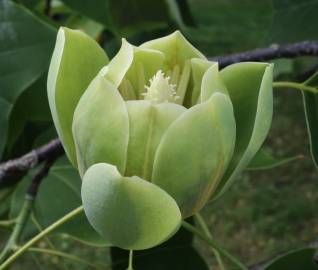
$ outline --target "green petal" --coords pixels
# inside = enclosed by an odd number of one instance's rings
[[[204,102],[208,100],[214,93],[219,92],[228,95],[228,92],[224,83],[220,75],[218,67],[218,63],[216,63],[210,67],[209,68],[204,74],[202,80],[201,91],[200,98],[200,102]]]
[[[161,141],[158,147],[155,157],[152,181],[165,190],[176,200],[181,210],[183,217],[187,217],[200,210],[205,204],[216,187],[232,156],[235,142],[235,122],[232,105],[230,99],[226,96],[217,92],[207,102],[194,106],[177,119],[168,129]]]
[[[76,149],[79,170],[81,175],[85,172],[87,168],[96,163],[105,162],[116,165],[120,172],[124,172],[125,167],[129,133],[129,124],[128,115],[125,103],[116,88],[102,76],[98,75],[92,82],[80,100],[74,114],[73,128],[73,132]]]
[[[125,39],[122,39],[122,45],[119,51],[115,56],[110,62],[108,66],[104,69],[101,75],[105,76],[105,78],[112,82],[115,86],[115,87],[119,87],[119,86],[132,63],[133,59],[133,54],[134,50],[132,45],[128,43]]]
[[[127,163],[126,171],[125,175],[138,175],[144,179],[151,180],[151,176],[155,152],[163,134],[174,120],[187,110],[180,105],[169,103],[163,103],[156,105],[154,105],[148,101],[128,101],[127,106],[129,117],[129,125],[130,129],[129,134],[129,141]]]
[[[141,99],[142,97],[141,93],[145,92],[145,86],[149,80],[162,66],[165,56],[161,51],[135,47],[123,39],[121,48],[114,58],[111,61],[108,66],[104,68],[100,74],[112,82],[122,93],[126,100],[131,99],[134,97]],[[134,94],[131,93],[133,89]]]
[[[201,89],[202,79],[204,74],[208,68],[215,64],[215,62],[204,60],[198,58],[194,58],[192,59],[191,60],[191,66],[193,86],[192,94],[191,99],[191,105],[197,104],[200,95]]]
[[[71,131],[73,115],[76,106],[79,100],[91,81],[96,75],[100,69],[108,63],[107,56],[100,46],[92,39],[81,31],[72,30],[67,28],[61,28],[58,32],[56,43],[49,70],[47,87],[48,91],[49,104],[56,129],[66,152],[73,165],[76,166],[76,157],[74,144]]]
[[[226,86],[233,104],[237,128],[237,141],[234,154],[228,169],[219,186],[215,195],[216,198],[223,194],[233,182],[237,176],[249,163],[260,148],[268,133],[271,124],[273,109],[272,82],[273,78],[273,65],[264,63],[240,63],[229,66],[220,72],[222,78]]]
[[[152,40],[142,44],[140,47],[142,48],[146,48],[158,50],[164,53],[166,57],[165,62],[165,71],[166,71],[172,68],[176,65],[180,65],[182,69],[186,60],[193,58],[197,58],[206,59],[204,55],[188,42],[184,37],[179,31],[175,31],[175,32],[165,37]]]
[[[150,248],[161,243],[170,237],[178,230],[181,220],[181,216],[180,211],[175,201],[163,190],[149,182],[137,177],[122,177],[114,166],[103,163],[93,165],[88,169],[83,178],[82,189],[82,198],[84,209],[90,223],[107,241],[120,248],[137,250]]]
[[[133,61],[126,75],[126,79],[128,79],[132,85],[135,91],[136,96],[139,100],[143,98],[142,93],[146,92],[145,91],[145,85],[149,84],[150,79],[162,66],[164,59],[164,54],[159,51],[135,47],[134,50]]]
[[[176,94],[178,97],[178,99],[176,101],[177,104],[183,104],[184,102],[185,97],[187,93],[188,87],[189,82],[191,74],[191,65],[189,60],[185,62],[184,67],[181,73],[179,81],[177,84]]]

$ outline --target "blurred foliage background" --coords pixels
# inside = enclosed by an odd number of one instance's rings
[[[49,110],[46,93],[46,77],[58,27],[65,26],[82,30],[97,40],[110,57],[117,52],[123,36],[133,44],[137,45],[147,40],[165,35],[178,28],[197,47],[210,57],[279,44],[318,39],[318,0],[241,0],[164,0],[160,1],[138,0],[45,0],[0,0],[0,159],[5,160],[16,157],[56,137]],[[269,170],[246,171],[228,193],[220,200],[203,211],[212,232],[220,243],[248,264],[252,264],[282,251],[300,247],[316,239],[318,232],[318,213],[316,209],[318,201],[317,172],[310,158],[301,94],[295,90],[275,90],[275,109],[272,129],[264,147],[279,160],[289,157],[302,156],[289,163]],[[54,184],[40,189],[43,194],[36,210],[41,214],[40,225],[45,226],[69,210],[62,206],[68,205],[70,209],[80,203],[78,194],[62,196],[63,185]],[[64,251],[104,264],[110,263],[108,248],[93,248],[75,241],[66,236],[54,235],[50,239],[56,247]],[[30,252],[11,269],[89,269],[54,256],[40,255]],[[275,60],[275,78],[297,81],[308,68],[318,64],[315,58],[298,58],[294,60]],[[21,192],[25,189],[28,176],[18,185],[0,186],[0,219],[15,215]],[[77,189],[80,184],[78,177],[73,171],[55,171],[44,182],[67,183],[72,182]],[[194,243],[206,258],[213,269],[217,269],[215,260],[202,243],[198,241]],[[7,230],[0,229],[0,250],[9,234]],[[44,189],[52,191],[52,197],[44,194]],[[47,241],[41,241],[39,247],[47,247]],[[57,170],[68,165],[63,160]]]

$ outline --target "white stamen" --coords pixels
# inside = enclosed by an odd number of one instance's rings
[[[163,72],[160,70],[149,80],[150,84],[149,86],[145,86],[147,92],[142,94],[143,95],[145,100],[149,100],[154,103],[156,104],[166,102],[171,102],[173,103],[180,97],[176,96],[176,85],[170,83],[170,78],[169,76],[165,76]]]

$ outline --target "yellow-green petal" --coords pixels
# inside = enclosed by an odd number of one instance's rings
[[[273,64],[248,62],[231,65],[224,69],[220,73],[221,77],[225,84],[233,104],[237,128],[237,141],[234,154],[228,169],[221,181],[214,198],[215,199],[222,195],[230,186],[238,175],[249,163],[260,148],[264,141],[270,128],[271,124],[273,109],[273,96],[272,92]]]
[[[134,95],[137,99],[141,99],[142,95],[145,91],[145,85],[149,84],[149,79],[161,68],[165,58],[164,54],[157,50],[135,47],[123,39],[122,41],[122,45],[119,51],[111,61],[108,66],[103,69],[100,74],[113,83],[117,88],[118,86],[126,100],[132,99],[132,91],[133,89]],[[127,82],[129,86],[127,89]]]
[[[137,250],[150,248],[157,245],[166,240],[170,237],[179,229],[181,221],[181,213],[174,199],[163,190],[155,185],[138,177],[122,177],[114,166],[103,163],[99,163],[94,165],[88,169],[83,178],[82,187],[82,198],[84,209],[89,221],[98,233],[113,245],[125,249],[130,249]]]
[[[112,59],[108,65],[104,70],[102,75],[107,79],[114,84],[115,87],[118,87],[122,81],[132,63],[133,59],[133,54],[134,50],[132,45],[128,43],[125,39],[122,39],[122,44],[120,49],[113,59]]]
[[[159,186],[168,192],[177,202],[181,210],[182,216],[186,217],[190,216],[201,209],[208,200],[212,192],[216,189],[217,185],[225,170],[232,156],[235,143],[235,122],[233,110],[230,99],[226,95],[219,93],[215,93],[208,101],[197,105],[191,108],[177,119],[168,129],[164,135],[159,145],[155,156],[153,173],[152,178],[153,183]]]
[[[49,70],[47,86],[49,103],[54,123],[67,155],[75,167],[76,165],[76,159],[75,148],[72,135],[72,123],[74,110],[80,98],[92,80],[103,66],[109,62],[107,56],[101,47],[92,39],[81,31],[73,30],[66,28],[60,28],[58,32],[57,38]]]
[[[81,175],[93,164],[103,162],[115,165],[122,174],[125,169],[129,132],[129,124],[128,115],[125,103],[115,86],[99,74],[92,82],[80,100],[74,114],[73,129],[73,133],[76,149],[79,170]]]
[[[191,44],[185,38],[179,31],[175,31],[175,32],[165,37],[160,38],[152,40],[142,44],[140,47],[145,48],[158,50],[164,53],[166,57],[165,62],[165,71],[166,71],[172,68],[176,65],[180,65],[182,70],[186,60],[190,60],[192,58],[197,58],[206,59],[206,57]]]
[[[126,74],[125,78],[129,80],[132,85],[136,95],[137,99],[143,99],[142,93],[146,93],[145,85],[148,85],[150,79],[162,66],[164,59],[164,55],[162,52],[154,50],[146,49],[135,47],[134,49],[133,60],[131,65]]]
[[[169,103],[163,103],[155,105],[148,101],[128,101],[127,106],[129,117],[129,140],[127,162],[126,173],[124,174],[130,176],[137,175],[149,181],[151,180],[152,169],[155,152],[162,136],[173,121],[186,111],[186,109],[180,105]]]
[[[219,72],[218,63],[215,63],[215,64],[208,68],[206,72],[204,74],[202,80],[201,91],[200,98],[200,102],[204,102],[208,100],[214,93],[219,92],[228,95],[228,92]]]
[[[191,75],[191,67],[190,60],[187,60],[184,65],[184,67],[180,76],[179,83],[178,81],[177,87],[176,94],[178,97],[178,99],[176,101],[177,104],[183,104],[185,99],[186,93],[189,87],[188,86]]]
[[[215,64],[215,62],[213,62],[206,60],[198,58],[194,58],[192,59],[191,60],[191,71],[193,84],[193,88],[191,96],[191,101],[189,105],[194,105],[197,103],[200,96],[202,80],[204,74],[208,68]]]

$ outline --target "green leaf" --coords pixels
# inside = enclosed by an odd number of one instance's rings
[[[64,156],[58,160],[52,167],[47,177],[44,178],[35,201],[34,214],[41,227],[44,228],[50,225],[58,219],[59,219],[72,210],[81,205],[80,189],[81,185],[81,180],[77,172],[67,160]],[[57,233],[67,234],[73,238],[87,244],[100,246],[109,244],[105,240],[100,237],[90,225],[87,220],[84,213],[65,224],[55,231]],[[31,179],[35,172],[35,170],[33,170],[20,182],[15,191],[11,202],[10,217],[16,217],[23,203],[26,190],[30,183]],[[31,224],[31,220],[29,220],[26,233],[30,236],[38,232]]]
[[[209,269],[205,261],[194,247],[193,244],[193,235],[182,227],[181,227],[179,231],[170,239],[164,243],[156,247],[142,251],[134,251],[133,265],[135,269],[142,270],[163,270],[161,269],[170,270],[174,270],[178,269],[187,270],[207,270]],[[126,270],[128,263],[128,251],[113,247],[111,248],[112,268],[114,270]]]
[[[119,33],[123,36],[128,36],[139,32],[152,31],[156,29],[162,29],[168,27],[169,13],[166,1],[159,1],[137,0],[108,0],[109,4],[109,12],[111,15],[113,25]],[[123,12],[123,7],[129,7],[129,16],[127,16],[127,13]]]
[[[211,1],[203,0],[188,0],[189,7],[197,27],[186,28],[184,34],[193,42],[195,46],[208,55],[213,55],[233,53],[240,51],[251,49],[262,46],[270,24],[272,20],[272,0],[253,1],[255,0],[233,1],[215,0]],[[285,24],[285,32],[287,24]]]
[[[244,170],[263,143],[271,125],[273,109],[272,82],[273,65],[262,63],[238,63],[230,66],[222,70],[220,74],[227,88],[228,92],[233,104],[237,130],[236,137],[236,142],[234,154],[225,174],[220,183],[214,196],[215,199],[222,195],[233,183],[240,172]]]
[[[99,74],[92,82],[80,100],[75,111],[73,121],[73,136],[75,143],[79,171],[82,176],[87,169],[93,164],[102,162],[115,165],[122,174],[125,170],[129,133],[129,120],[126,105],[116,88],[107,80]]]
[[[80,1],[74,0],[62,0],[67,6],[83,15],[96,21],[104,25],[116,35],[127,36],[143,31],[150,31],[150,30],[166,28],[169,17],[168,7],[164,1],[151,2],[146,0],[84,0]],[[129,7],[129,16],[123,11],[123,7]]]
[[[7,134],[9,118],[10,113],[12,108],[12,104],[8,102],[4,99],[1,96],[0,98],[0,125],[1,129],[0,136],[0,158],[1,160],[3,150],[4,150],[5,145],[7,138]]]
[[[303,158],[303,156],[301,155],[290,157],[277,158],[272,155],[267,151],[262,148],[255,154],[255,155],[248,165],[247,170],[257,170],[270,169],[283,165],[301,158]]]
[[[19,96],[14,105],[11,112],[6,150],[11,152],[12,148],[21,134],[23,133],[23,130],[27,123],[34,122],[43,124],[46,123],[52,124],[52,120],[49,108],[46,90],[46,86],[47,74],[45,73],[38,79]]]
[[[290,43],[299,41],[310,40],[318,40],[318,34],[316,30],[316,26],[318,23],[318,18],[316,12],[318,8],[318,2],[310,0],[302,0],[301,2],[297,0],[277,0],[273,2],[273,20],[267,37],[266,44],[281,43]]]
[[[307,128],[310,144],[310,148],[313,161],[317,169],[318,169],[318,129],[317,122],[318,124],[318,94],[311,93],[302,91],[306,121],[307,127]],[[304,83],[307,85],[311,86],[318,87],[318,72],[315,73],[315,74],[306,81]]]
[[[164,135],[158,147],[155,157],[152,179],[153,183],[159,186],[168,192],[177,202],[184,218],[190,216],[202,208],[215,190],[232,156],[235,143],[235,122],[232,105],[230,99],[222,93],[215,93],[208,101],[195,106],[191,108],[179,117],[168,129]]]
[[[82,1],[74,0],[62,0],[67,6],[84,15],[106,26],[109,26],[108,0],[80,0]]]
[[[21,93],[46,71],[49,61],[50,53],[53,47],[56,30],[36,17],[29,11],[23,7],[7,0],[2,0],[0,3],[0,28],[2,29],[0,37],[0,130],[0,158],[6,142],[9,117],[13,105]]]
[[[75,147],[72,135],[72,123],[74,110],[80,98],[92,80],[100,70],[104,66],[109,62],[107,56],[101,47],[91,38],[82,32],[65,28],[60,28],[57,37],[56,43],[51,62],[48,77],[48,84],[47,82],[49,103],[52,115],[57,131],[65,149],[66,153],[74,166],[77,164],[76,159]]]
[[[8,187],[1,185],[0,188],[0,216],[2,219],[5,215],[6,216],[10,209],[11,196],[13,192],[14,189],[15,188],[10,186]]]
[[[115,166],[103,163],[92,165],[84,174],[82,186],[82,199],[85,212],[91,224],[104,238],[115,246],[126,249],[132,249],[137,250],[150,248],[161,243],[169,238],[179,229],[181,220],[181,213],[175,201],[166,192],[155,185],[136,176],[128,177],[122,177],[119,173]]]
[[[317,264],[315,264],[313,258],[315,253],[315,249],[313,248],[302,248],[304,249],[300,249],[292,251],[286,254],[279,257],[272,262],[263,269],[266,270],[298,270],[302,269],[311,270],[317,270],[318,268]]]

